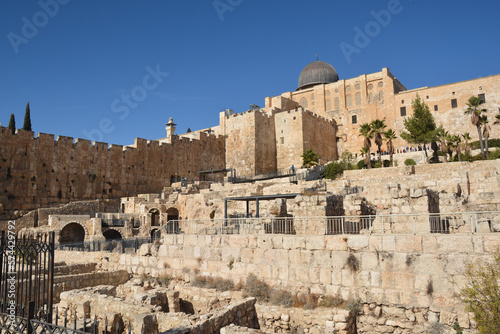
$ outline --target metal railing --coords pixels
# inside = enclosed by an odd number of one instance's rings
[[[436,213],[350,216],[308,217],[271,217],[249,218],[230,218],[169,221],[170,226],[167,230],[167,234],[208,234],[212,235],[223,234],[283,234],[316,235],[355,234],[415,234],[438,233],[445,234],[468,233],[485,233],[500,232],[500,226],[494,226],[494,218],[500,215],[500,211],[490,211],[486,212]]]
[[[140,223],[141,214],[125,213],[96,213],[96,218],[100,218],[104,227],[123,227],[127,221],[131,222],[135,225],[139,225]]]
[[[90,241],[84,242],[64,243],[56,244],[54,249],[58,250],[81,251],[87,252],[91,252],[102,251],[108,252],[127,253],[135,253],[143,244],[148,243],[152,243],[158,238],[155,233],[152,237],[144,238],[122,239],[115,239],[103,241]]]

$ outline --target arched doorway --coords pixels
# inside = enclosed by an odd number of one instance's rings
[[[155,209],[151,209],[149,212],[151,215],[151,226],[160,226],[160,213],[158,209],[154,208]]]
[[[179,212],[175,207],[171,207],[166,211],[167,215],[167,221],[174,220],[179,220]]]
[[[153,241],[161,238],[161,231],[159,229],[155,228],[150,231],[150,236]]]
[[[105,240],[111,240],[122,239],[122,236],[120,232],[116,230],[112,229],[106,230],[108,231],[103,232],[103,236],[107,239]]]
[[[176,208],[172,207],[166,211],[167,215],[167,233],[172,234],[180,233],[179,224],[178,219],[179,221],[179,212]]]
[[[70,223],[66,225],[65,225],[61,231],[59,241],[61,243],[74,243],[83,242],[85,238],[85,230],[80,224],[76,223]]]

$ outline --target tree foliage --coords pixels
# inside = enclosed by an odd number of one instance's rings
[[[487,112],[487,110],[480,107],[485,102],[477,96],[471,96],[468,101],[467,106],[467,110],[466,108],[465,114],[471,116],[471,121],[472,125],[476,126],[478,134],[481,152],[483,159],[486,159],[486,155],[484,149],[483,138],[481,129],[482,125],[482,117],[483,113]]]
[[[500,333],[500,289],[499,285],[500,275],[500,255],[496,255],[494,261],[490,263],[485,263],[471,262],[467,264],[465,273],[468,283],[460,292],[460,298],[466,305],[468,311],[474,313],[474,319],[478,325],[479,332],[485,334]]]
[[[359,136],[363,137],[364,139],[363,147],[366,151],[365,156],[365,164],[369,170],[372,166],[371,165],[371,156],[370,152],[371,144],[371,140],[373,136],[372,128],[370,124],[366,123],[360,125],[359,132]]]
[[[30,131],[32,131],[32,128],[30,114],[30,108],[29,101],[26,106],[25,113],[24,121],[23,126],[23,130]]]
[[[303,160],[303,166],[307,168],[316,165],[319,161],[319,157],[312,149],[308,149],[308,150],[304,152],[302,156]]]
[[[412,103],[413,115],[405,119],[404,123],[406,130],[401,133],[401,137],[409,143],[422,144],[427,158],[426,144],[435,141],[437,127],[433,116],[430,111],[429,106],[417,95]]]
[[[387,126],[385,123],[385,120],[375,119],[370,124],[373,139],[378,148],[378,159],[380,162],[382,153],[381,151],[381,147],[383,143],[383,135],[384,131]]]
[[[10,117],[9,124],[8,126],[12,133],[13,134],[15,134],[16,129],[15,118],[14,114],[12,113]]]
[[[390,167],[393,167],[393,158],[394,150],[393,139],[394,141],[397,137],[396,134],[392,129],[388,129],[387,131],[383,133],[385,138],[387,141],[387,147],[390,157]]]

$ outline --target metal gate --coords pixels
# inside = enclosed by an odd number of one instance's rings
[[[48,323],[52,323],[54,273],[54,232],[33,238],[25,236],[19,239],[9,226],[9,231],[1,231],[0,242],[0,333],[26,333],[31,334],[33,330],[29,322],[33,319]]]

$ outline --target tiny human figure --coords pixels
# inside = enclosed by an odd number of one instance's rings
[[[292,174],[295,174],[295,168],[293,164],[291,167]]]

